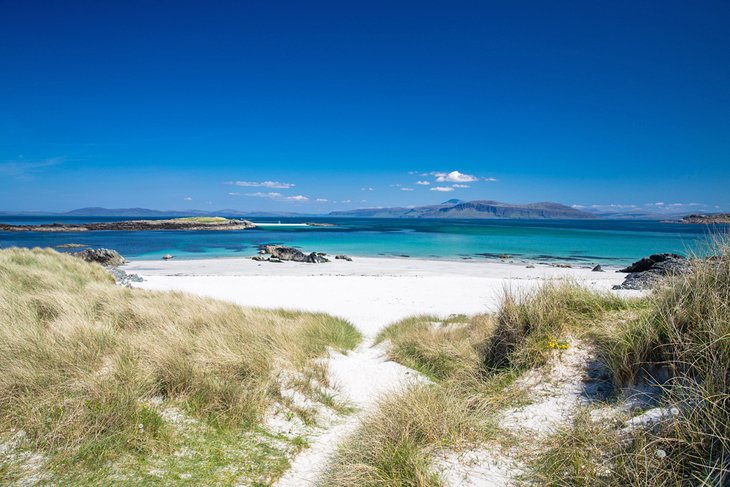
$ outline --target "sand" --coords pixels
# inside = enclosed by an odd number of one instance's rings
[[[571,279],[593,289],[607,291],[626,276],[607,267],[605,272],[593,272],[588,268],[563,268],[540,264],[530,269],[524,264],[496,262],[374,258],[356,258],[351,262],[339,260],[323,264],[255,262],[247,257],[197,260],[134,261],[124,266],[126,272],[138,274],[145,280],[134,285],[145,289],[176,290],[230,301],[246,306],[325,312],[348,320],[364,334],[365,340],[357,349],[345,355],[333,353],[327,361],[331,379],[344,400],[356,406],[357,412],[329,426],[315,430],[308,439],[310,446],[294,458],[291,469],[276,483],[279,487],[316,485],[338,445],[356,430],[363,417],[375,408],[380,399],[424,379],[416,372],[389,360],[384,345],[373,347],[373,338],[386,326],[408,316],[427,314],[442,318],[455,314],[469,315],[497,310],[506,289],[526,291],[552,279]],[[500,485],[488,481],[485,485]]]
[[[624,275],[609,269],[605,272],[594,272],[585,268],[560,268],[544,265],[528,268],[523,264],[476,261],[434,261],[414,259],[355,258],[353,262],[338,260],[323,264],[257,262],[247,258],[227,258],[221,259],[154,261],[134,261],[123,267],[125,271],[138,274],[146,280],[138,285],[147,289],[169,290],[173,289],[226,300],[247,306],[326,312],[349,320],[367,337],[372,337],[390,323],[415,314],[432,314],[440,317],[455,314],[475,314],[496,309],[506,288],[525,289],[533,287],[547,279],[570,278],[596,289],[605,290],[622,281]]]

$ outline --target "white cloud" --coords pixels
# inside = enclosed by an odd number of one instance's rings
[[[467,174],[462,173],[458,171],[452,171],[448,173],[442,172],[432,172],[431,175],[436,177],[436,182],[451,182],[458,183],[473,182],[479,179],[475,176]]]
[[[244,181],[229,181],[224,184],[239,186],[242,187],[261,187],[275,189],[287,189],[291,188],[295,186],[295,184],[289,183],[285,183],[274,181],[267,180],[267,181],[258,182]]]
[[[241,194],[238,192],[229,192],[228,195],[233,196],[238,196]]]
[[[482,178],[483,181],[490,182],[494,182],[499,181],[496,178],[492,177],[488,177],[486,178]]]
[[[285,196],[281,193],[277,192],[256,192],[254,193],[246,193],[245,196],[262,198],[266,198],[279,201],[288,201],[303,202],[310,201],[308,197],[303,195],[289,196]]]
[[[414,191],[414,189],[413,188],[405,187],[401,187],[400,190],[402,191],[411,192],[409,191]]]
[[[421,185],[429,185],[432,184],[428,181],[418,181],[414,184]]]
[[[450,187],[441,186],[438,186],[430,188],[430,191],[449,192],[454,190],[454,188]]]
[[[189,196],[188,196],[183,199],[186,201],[192,201],[193,198]]]
[[[470,186],[469,185],[461,184],[453,184],[452,187],[455,188],[470,188]]]
[[[245,196],[276,199],[280,198],[283,196],[281,193],[275,192],[257,192],[253,193],[246,193]]]
[[[323,198],[316,198],[316,202],[327,202],[330,200]]]
[[[361,188],[361,191],[374,191],[374,188],[370,187],[365,187]]]
[[[342,200],[341,203],[349,203],[353,202],[349,199],[347,200]]]

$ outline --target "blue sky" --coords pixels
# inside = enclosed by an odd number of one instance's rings
[[[452,198],[522,202],[547,200],[579,205],[631,205],[658,208],[684,204],[689,208],[730,210],[730,1],[529,2],[525,1],[213,2],[47,2],[0,0],[0,210],[67,210],[83,206],[265,210],[320,212],[354,207],[429,204]]]

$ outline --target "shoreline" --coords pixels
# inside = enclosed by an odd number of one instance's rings
[[[402,253],[366,255],[355,253],[333,252],[324,252],[324,256],[333,261],[335,255],[346,255],[355,259],[372,259],[467,263],[501,263],[513,265],[530,265],[554,267],[558,265],[569,265],[573,268],[591,268],[599,264],[606,269],[610,268],[621,269],[643,257],[639,256],[625,259],[617,257],[602,257],[591,260],[578,260],[572,257],[551,256],[551,259],[535,259],[519,255],[503,254],[511,256],[503,259],[499,257],[500,253],[488,253],[491,255],[478,254],[459,256],[421,256]],[[133,256],[126,256],[129,261],[140,262],[154,262],[162,259],[163,254],[172,254],[177,261],[192,261],[250,259],[259,254],[252,250],[250,254],[240,255],[244,252],[224,254],[201,254],[189,253],[175,256],[175,249],[168,249],[163,251]],[[58,246],[52,248],[58,250]],[[298,247],[292,247],[303,251]]]

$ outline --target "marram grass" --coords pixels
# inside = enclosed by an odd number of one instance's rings
[[[175,450],[209,437],[238,444],[245,451],[233,460],[254,472],[267,465],[258,441],[236,442],[234,438],[256,430],[265,410],[280,398],[277,368],[305,370],[330,347],[341,350],[354,348],[361,335],[347,322],[322,314],[300,313],[248,309],[219,301],[179,293],[145,291],[119,287],[102,267],[48,249],[7,249],[0,251],[0,436],[3,445],[22,437],[22,448],[41,456],[50,482],[81,471],[108,471],[117,461],[138,466],[151,458],[172,458]],[[155,401],[172,404],[199,425],[201,434],[186,441],[161,415],[161,409],[148,406]],[[0,484],[23,478],[23,469],[6,462],[0,470]],[[275,477],[288,464],[281,453],[271,455],[280,459],[268,474]],[[202,447],[190,454],[209,464]],[[205,483],[216,484],[217,474],[211,473],[207,480],[195,477]],[[223,469],[225,461],[218,457],[214,464]],[[90,483],[110,481],[103,475]],[[207,444],[211,454],[219,450]]]

